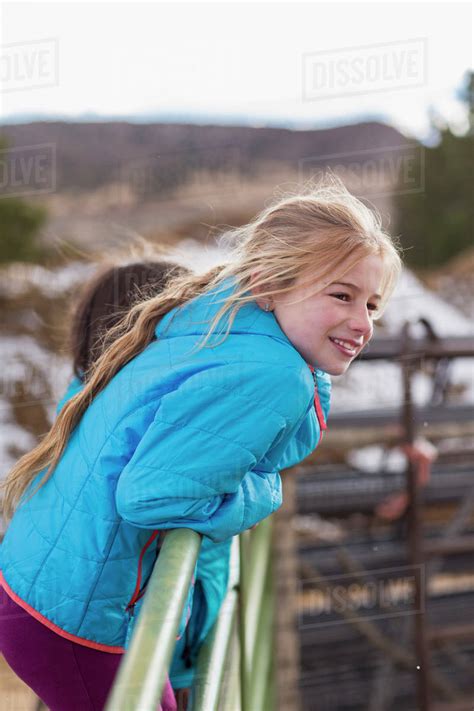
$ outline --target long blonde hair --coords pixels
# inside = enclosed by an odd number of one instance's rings
[[[230,253],[225,261],[202,274],[187,273],[174,276],[160,293],[134,306],[123,319],[108,335],[108,345],[85,377],[84,387],[64,405],[49,431],[32,451],[24,455],[12,469],[1,486],[4,490],[3,513],[8,521],[26,490],[39,472],[47,470],[32,495],[49,480],[66,446],[70,435],[93,400],[106,386],[118,371],[138,354],[154,339],[156,323],[167,312],[216,287],[227,277],[235,277],[235,288],[217,312],[199,348],[203,348],[223,317],[229,315],[226,338],[238,311],[243,305],[256,299],[248,288],[258,289],[260,298],[269,298],[289,292],[299,277],[306,275],[309,283],[316,283],[315,292],[320,291],[324,279],[338,280],[365,256],[374,255],[382,257],[385,269],[381,287],[382,301],[375,318],[380,318],[397,281],[402,265],[400,244],[382,229],[380,214],[349,193],[337,176],[329,174],[294,194],[281,195],[244,226],[230,229],[221,236],[220,242]]]

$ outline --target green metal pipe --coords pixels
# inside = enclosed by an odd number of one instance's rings
[[[268,705],[270,688],[273,684],[272,675],[273,642],[272,638],[273,620],[273,583],[270,564],[267,570],[264,593],[256,637],[256,646],[254,650],[250,692],[250,708],[265,711],[273,711]]]
[[[268,706],[268,698],[274,691],[272,682],[272,599],[273,591],[270,570],[271,542],[271,521],[266,519],[253,531],[243,533],[233,547],[234,559],[240,559],[231,576],[229,591],[209,640],[204,644],[199,657],[192,703],[192,711],[216,711],[234,700],[243,711],[254,711]],[[175,639],[201,543],[201,535],[186,529],[178,529],[168,533],[151,577],[141,613],[128,650],[122,661],[117,678],[106,706],[106,711],[154,711],[159,702],[175,644]],[[235,626],[238,603],[240,603],[239,635],[240,639],[240,704],[235,698],[236,667],[232,663],[232,648],[235,652]],[[229,684],[223,684],[226,666],[233,670]],[[227,692],[232,698],[223,698],[223,691]],[[235,556],[237,544],[240,555]]]
[[[235,637],[237,633],[236,625],[237,619],[239,572],[239,539],[236,535],[233,539],[230,553],[228,591],[220,610],[217,620],[201,649],[197,661],[195,679],[191,700],[191,711],[221,711],[220,700],[224,694],[229,692],[230,663],[235,653]]]
[[[251,671],[249,648],[247,642],[247,616],[246,611],[248,607],[248,589],[249,585],[248,576],[248,566],[247,562],[250,548],[250,531],[246,531],[239,535],[239,631],[240,653],[240,699],[242,711],[251,711],[249,703],[250,699],[249,695],[250,693]]]
[[[268,572],[271,547],[271,537],[272,527],[270,517],[260,522],[254,531],[244,533],[251,539],[241,541],[240,554],[240,631],[241,653],[241,691],[242,711],[256,711],[251,700],[252,677],[254,668],[258,621],[261,615],[264,590]]]
[[[240,674],[240,647],[238,631],[236,627],[231,644],[228,677],[221,694],[219,711],[241,711],[241,697]]]
[[[193,711],[219,711],[219,698],[225,670],[231,645],[233,631],[237,615],[238,593],[236,589],[229,590],[220,610],[219,616],[209,636],[201,649],[197,664],[193,697],[194,701],[192,707]]]
[[[267,518],[261,522],[252,533],[250,550],[248,561],[244,561],[244,567],[247,580],[247,588],[245,602],[245,633],[246,653],[249,658],[250,669],[253,669],[259,620],[261,614],[265,585],[267,580],[271,549],[272,524],[271,519]]]
[[[123,659],[105,708],[106,711],[155,711],[160,699],[176,642],[176,636],[201,545],[201,535],[188,529],[176,529],[167,533],[149,582],[142,609],[134,631],[130,645]]]

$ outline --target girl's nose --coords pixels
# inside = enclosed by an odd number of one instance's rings
[[[361,334],[365,337],[370,337],[373,331],[373,322],[371,316],[366,309],[365,309],[353,315],[353,316],[350,320],[350,326],[351,330],[357,333]]]

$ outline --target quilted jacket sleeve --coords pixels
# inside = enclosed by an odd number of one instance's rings
[[[169,529],[179,527],[191,528],[217,541],[222,541],[250,527],[270,514],[281,505],[281,483],[278,470],[268,465],[272,457],[265,457],[277,443],[281,447],[299,425],[313,396],[312,378],[306,368],[269,366],[258,361],[214,366],[191,376],[174,391],[164,396],[152,422],[119,478],[116,493],[117,510],[124,520],[139,527]]]

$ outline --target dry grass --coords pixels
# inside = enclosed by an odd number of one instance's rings
[[[177,188],[166,196],[139,194],[127,183],[105,185],[95,190],[85,191],[64,191],[37,197],[37,201],[46,205],[50,218],[42,234],[48,244],[68,240],[87,250],[92,246],[96,249],[127,244],[134,233],[164,243],[173,243],[186,236],[205,242],[215,234],[215,226],[242,224],[250,219],[269,203],[285,194],[299,192],[305,181],[296,167],[279,161],[259,161],[253,175],[242,175],[237,172],[214,174],[202,172],[195,174],[193,179]],[[392,209],[391,200],[386,197],[376,198],[372,201],[387,219]],[[348,178],[347,183],[350,190],[352,185]]]

